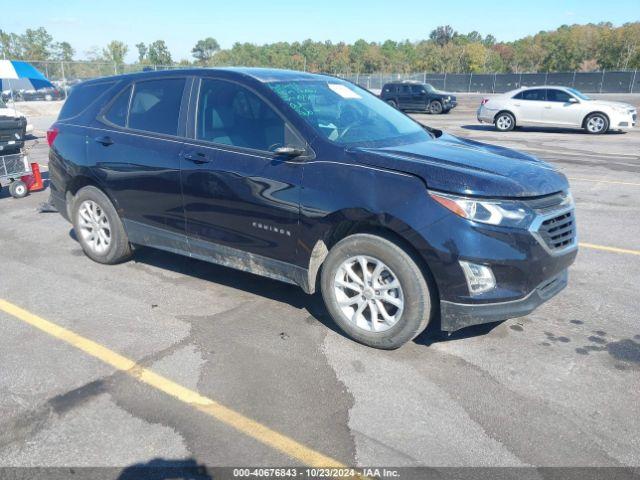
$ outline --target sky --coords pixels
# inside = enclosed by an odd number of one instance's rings
[[[191,59],[191,49],[198,40],[210,36],[216,38],[223,48],[229,48],[236,42],[249,42],[259,44],[281,41],[324,40],[352,42],[360,38],[370,41],[424,39],[438,25],[450,24],[457,31],[465,33],[475,30],[484,35],[491,34],[500,41],[509,41],[543,30],[552,30],[563,24],[610,21],[615,25],[640,20],[640,0],[616,0],[604,3],[600,0],[544,0],[528,1],[454,0],[449,2],[426,0],[314,0],[192,0],[172,1],[158,0],[65,0],[58,2],[47,0],[30,0],[28,8],[13,9],[10,15],[0,20],[0,29],[21,34],[28,28],[45,27],[56,41],[68,41],[75,48],[77,58],[83,58],[92,47],[102,47],[112,40],[123,40],[129,47],[128,62],[136,59],[135,44],[142,41],[148,44],[159,39],[165,40],[175,60]]]

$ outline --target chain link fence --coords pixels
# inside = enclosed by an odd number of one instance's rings
[[[500,93],[525,86],[554,85],[572,87],[586,93],[640,93],[640,75],[634,71],[571,72],[543,73],[497,73],[479,74],[465,73],[461,74],[435,73],[423,72],[419,73],[401,74],[376,73],[370,74],[342,74],[338,76],[373,91],[380,90],[384,84],[393,81],[417,81],[431,84],[438,89],[453,92]]]
[[[453,92],[502,93],[522,86],[553,85],[561,85],[575,88],[586,93],[640,93],[640,76],[637,71],[572,72],[544,73],[490,73],[482,74],[460,73],[433,73],[425,72],[405,73],[333,74],[376,92],[381,89],[384,84],[393,81],[417,81],[431,84],[438,89]],[[55,84],[64,90],[83,80],[112,75],[149,70],[161,70],[190,67],[186,65],[173,65],[117,64],[97,61],[73,62],[49,61],[30,61],[32,65],[40,71]]]

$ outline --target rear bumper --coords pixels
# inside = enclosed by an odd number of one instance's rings
[[[441,323],[444,331],[455,331],[469,326],[494,322],[524,316],[530,313],[543,303],[552,298],[566,287],[568,282],[568,271],[564,270],[557,276],[544,282],[524,297],[520,299],[502,302],[475,304],[466,304],[447,301],[441,301]]]
[[[50,189],[50,193],[49,204],[53,205],[58,211],[67,221],[71,222],[70,217],[69,219],[67,204],[65,196],[63,193]]]

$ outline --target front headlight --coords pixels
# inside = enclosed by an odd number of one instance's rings
[[[430,196],[440,204],[452,212],[462,217],[472,221],[493,225],[513,227],[527,228],[535,216],[535,212],[522,202],[515,200],[478,199],[471,197],[466,197],[429,191]]]

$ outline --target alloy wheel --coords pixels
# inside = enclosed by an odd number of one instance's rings
[[[496,124],[499,130],[508,130],[512,125],[512,118],[508,115],[502,115],[496,120]]]
[[[598,133],[602,132],[604,128],[606,123],[604,119],[600,116],[592,116],[587,122],[587,129],[592,133]]]
[[[111,228],[107,217],[102,207],[92,200],[85,200],[80,206],[78,210],[78,224],[80,228],[80,234],[87,247],[93,252],[98,254],[102,254],[106,252],[111,244]]]
[[[346,318],[355,326],[367,332],[383,332],[394,326],[400,318],[403,312],[405,304],[403,289],[395,273],[383,262],[373,257],[361,255],[347,259],[338,268],[334,278],[334,293],[340,309]]]

